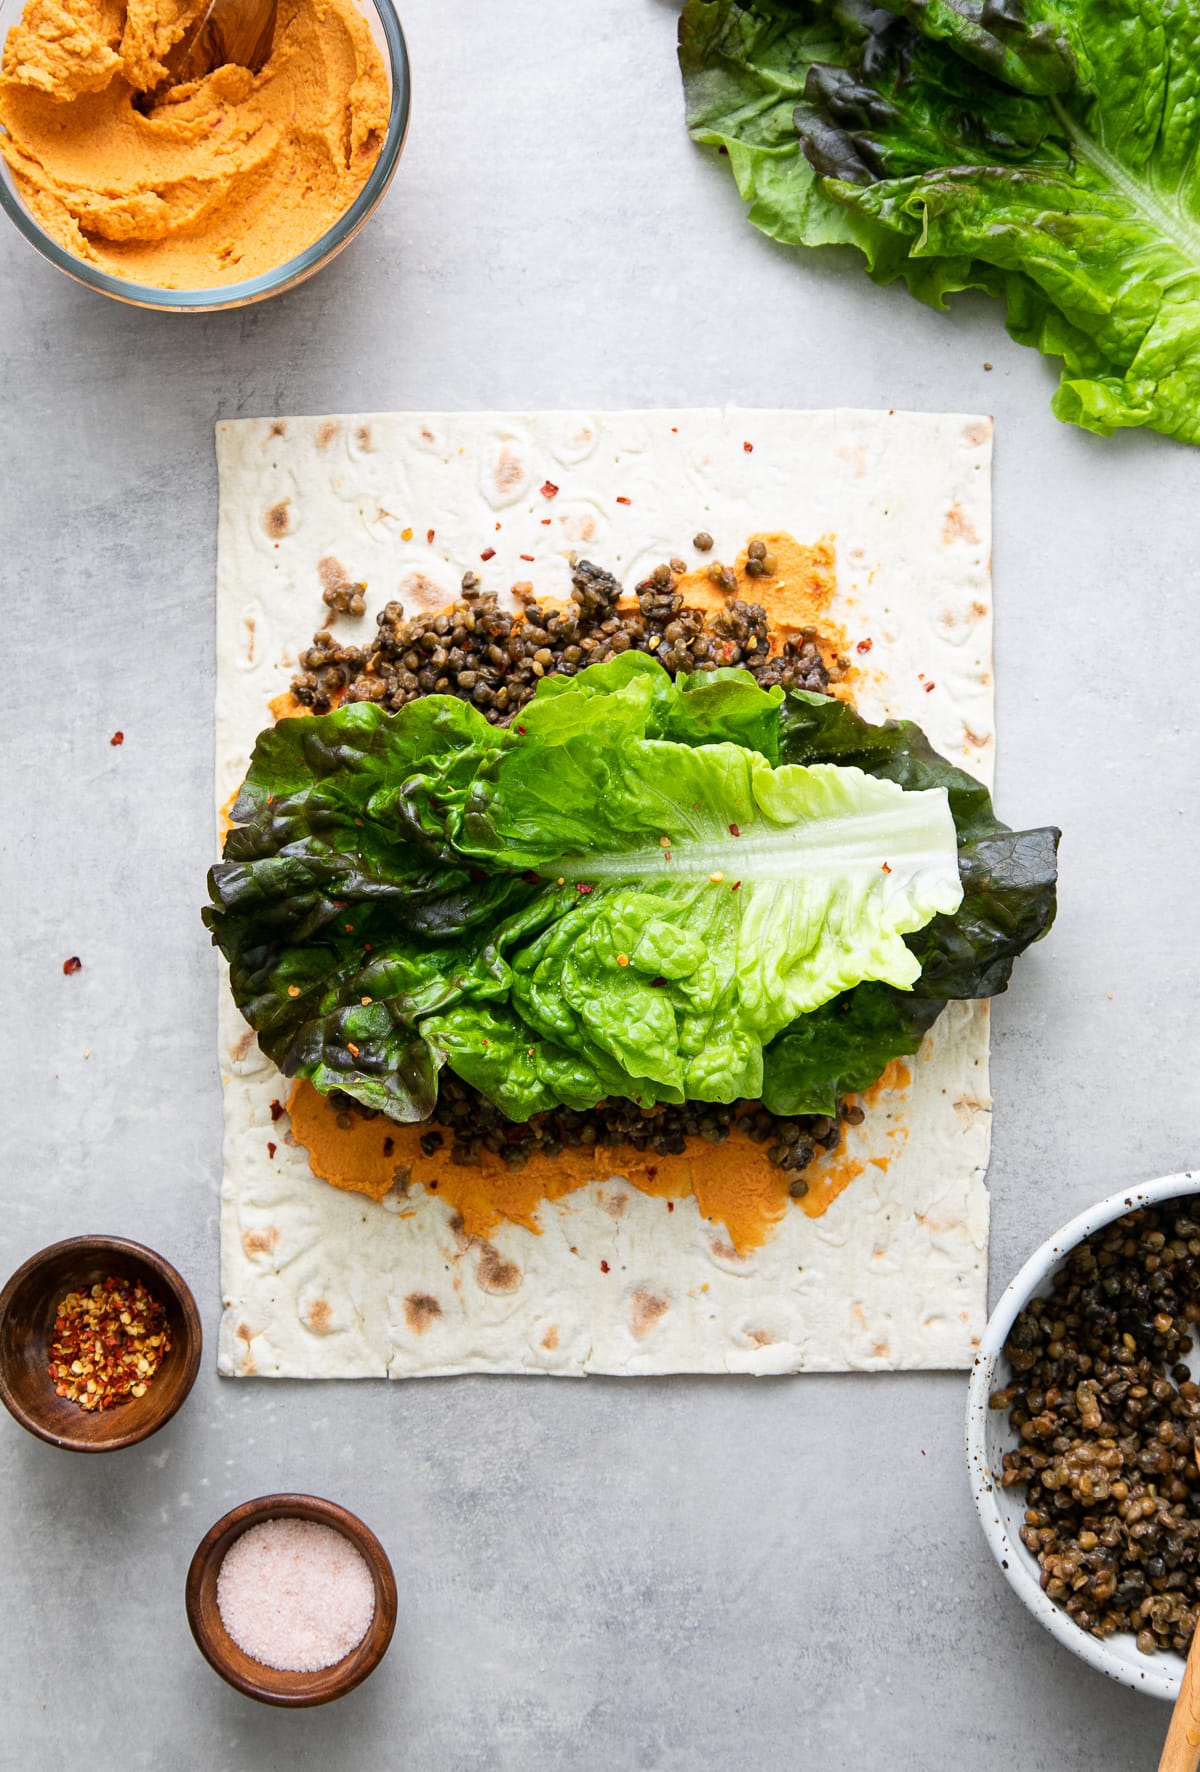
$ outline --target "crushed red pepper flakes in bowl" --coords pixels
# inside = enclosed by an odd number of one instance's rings
[[[57,1394],[90,1411],[104,1409],[133,1397],[143,1396],[172,1343],[164,1306],[138,1281],[132,1282],[111,1276],[86,1291],[69,1293],[57,1304],[48,1370]]]

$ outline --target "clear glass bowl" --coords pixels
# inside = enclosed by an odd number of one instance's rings
[[[7,162],[0,158],[0,206],[27,240],[57,268],[89,288],[125,303],[166,311],[206,312],[248,305],[295,286],[325,265],[352,239],[378,206],[393,176],[404,145],[410,113],[411,77],[405,38],[392,0],[358,0],[384,58],[390,82],[390,107],[386,135],[376,163],[354,202],[320,238],[299,254],[267,272],[239,282],[198,289],[168,289],[124,279],[104,271],[71,254],[46,234],[17,193]],[[0,45],[20,16],[25,0],[0,0]]]

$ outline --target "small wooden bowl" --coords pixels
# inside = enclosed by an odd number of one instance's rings
[[[186,1585],[186,1607],[189,1624],[198,1647],[217,1673],[240,1692],[261,1702],[284,1707],[309,1707],[339,1699],[360,1684],[375,1669],[390,1644],[397,1616],[397,1592],[393,1571],[382,1544],[360,1519],[336,1503],[310,1495],[285,1493],[265,1496],[243,1503],[218,1520],[198,1546],[189,1568]],[[371,1571],[375,1590],[375,1612],[362,1641],[341,1660],[325,1668],[308,1672],[277,1670],[250,1657],[226,1631],[217,1602],[217,1582],[222,1563],[233,1542],[251,1527],[280,1516],[308,1520],[337,1529],[359,1550]]]
[[[84,1236],[58,1242],[37,1253],[16,1270],[0,1293],[0,1400],[22,1427],[53,1446],[85,1454],[112,1451],[138,1443],[156,1432],[176,1413],[190,1392],[199,1370],[203,1332],[193,1296],[177,1270],[149,1247],[118,1237]],[[165,1308],[172,1344],[142,1398],[129,1398],[104,1410],[89,1412],[57,1393],[48,1371],[56,1308],[66,1293],[87,1288],[111,1275],[142,1283]]]

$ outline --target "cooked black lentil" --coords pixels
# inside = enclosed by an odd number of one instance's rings
[[[323,629],[300,657],[301,671],[291,684],[296,700],[322,714],[339,700],[376,702],[393,711],[425,693],[441,693],[472,701],[493,724],[508,724],[535,692],[538,681],[551,672],[567,675],[631,649],[655,656],[672,674],[741,664],[766,688],[775,684],[824,693],[845,667],[840,661],[827,668],[812,628],[772,652],[766,610],[735,595],[739,582],[732,568],[714,563],[706,570],[731,600],[712,614],[686,606],[677,586],[679,561],[661,564],[638,586],[636,607],[619,608],[623,588],[611,573],[585,560],[573,563],[571,602],[564,607],[540,603],[527,583],[512,587],[522,607],[516,612],[501,608],[495,593],[480,593],[478,574],[464,573],[460,600],[437,612],[406,618],[402,603],[390,602],[378,616],[376,637],[368,646],[344,645]],[[753,555],[750,561],[764,571],[775,563]]]
[[[328,631],[317,632],[291,688],[298,702],[322,714],[338,700],[372,700],[393,711],[427,693],[449,694],[474,703],[493,724],[509,724],[548,673],[570,674],[632,648],[653,655],[673,674],[737,664],[749,670],[764,688],[779,684],[825,694],[847,661],[827,668],[812,628],[772,652],[765,609],[735,596],[713,614],[687,607],[676,583],[687,565],[675,559],[659,565],[636,587],[636,607],[619,607],[624,590],[612,574],[587,560],[573,560],[571,602],[566,607],[540,603],[527,582],[512,586],[520,610],[502,609],[495,593],[481,593],[478,573],[464,572],[460,600],[435,613],[406,618],[401,603],[390,602],[377,618],[377,637],[366,647],[340,645]],[[486,1148],[517,1168],[536,1150],[554,1156],[565,1148],[599,1146],[680,1155],[691,1137],[719,1144],[737,1128],[763,1147],[770,1162],[793,1176],[788,1190],[799,1199],[809,1188],[802,1173],[819,1153],[837,1148],[844,1123],[860,1124],[863,1110],[844,1102],[838,1116],[774,1116],[758,1103],[716,1104],[692,1103],[646,1111],[626,1100],[607,1101],[584,1113],[565,1109],[513,1123],[473,1087],[443,1069],[433,1121],[451,1135],[450,1161],[474,1164]],[[734,569],[714,563],[706,569],[723,591],[737,592]],[[350,1098],[334,1092],[339,1118],[370,1113]],[[419,1140],[427,1156],[444,1148],[444,1132],[432,1129]],[[775,568],[762,543],[751,544],[748,565]],[[712,538],[702,533],[693,540],[698,550],[712,549]]]
[[[606,1101],[585,1112],[564,1108],[513,1123],[473,1087],[444,1069],[432,1121],[447,1132],[431,1129],[418,1140],[428,1157],[449,1146],[449,1159],[460,1167],[478,1163],[484,1150],[500,1155],[511,1167],[522,1168],[532,1154],[557,1155],[566,1148],[631,1148],[663,1155],[682,1155],[689,1137],[722,1144],[736,1129],[764,1148],[768,1161],[793,1176],[788,1191],[798,1200],[809,1190],[801,1172],[820,1154],[837,1149],[844,1124],[861,1124],[862,1110],[850,1102],[843,1103],[838,1116],[774,1116],[759,1103],[712,1104],[692,1103],[646,1110],[627,1100]],[[329,1098],[347,1127],[352,1115],[372,1120],[378,1114],[336,1090]]]
[[[1081,1626],[1100,1638],[1123,1629],[1135,1633],[1139,1649],[1187,1652],[1200,1612],[1200,1484],[1194,1451],[1200,1427],[1200,1389],[1187,1362],[1200,1316],[1200,1200],[1183,1198],[1130,1213],[1073,1249],[1046,1298],[1032,1300],[1015,1322],[1005,1347],[1015,1376],[990,1399],[993,1408],[1007,1410],[1020,1443],[1004,1457],[1003,1485],[1024,1487],[1028,1506],[1020,1536],[1041,1564],[1041,1585]]]

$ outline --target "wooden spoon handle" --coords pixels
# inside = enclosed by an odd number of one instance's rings
[[[1200,1765],[1200,1630],[1196,1630],[1190,1649],[1180,1690],[1173,1711],[1167,1737],[1159,1764],[1159,1772],[1196,1772]]]

